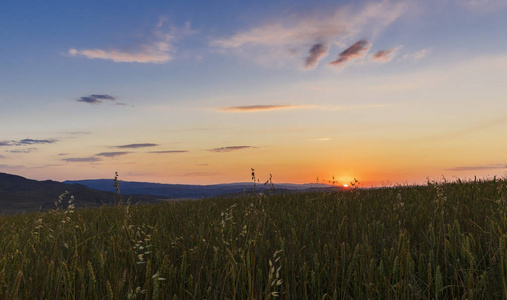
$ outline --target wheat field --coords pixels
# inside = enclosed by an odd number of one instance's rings
[[[284,194],[246,194],[235,197],[220,197],[195,201],[146,205],[121,204],[87,209],[74,209],[73,203],[79,201],[79,195],[62,195],[51,212],[0,216],[0,298],[5,299],[330,299],[442,299],[507,298],[507,181],[502,179],[461,182],[429,182],[423,186],[403,186],[374,189],[353,188],[345,191]]]

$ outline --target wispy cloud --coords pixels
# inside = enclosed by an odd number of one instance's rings
[[[67,53],[71,56],[83,56],[90,59],[99,59],[110,60],[119,63],[165,63],[173,59],[173,55],[176,49],[174,45],[176,41],[182,38],[183,36],[195,33],[195,31],[190,28],[190,23],[186,23],[184,28],[178,28],[171,26],[168,32],[163,30],[163,26],[166,20],[164,18],[160,18],[155,29],[151,33],[147,35],[153,41],[146,43],[141,43],[136,50],[123,50],[115,48],[111,49],[82,49],[70,48]]]
[[[170,54],[171,46],[169,42],[158,42],[152,45],[142,45],[140,50],[136,52],[128,52],[115,49],[108,50],[96,49],[87,49],[79,50],[72,48],[68,50],[68,54],[72,56],[80,55],[92,59],[98,59],[111,60],[115,62],[124,62],[131,63],[135,62],[140,63],[163,63],[172,60],[172,55]]]
[[[138,143],[136,144],[131,144],[115,146],[113,147],[124,149],[128,148],[130,149],[143,148],[148,147],[152,147],[159,146],[158,144],[152,143]]]
[[[497,11],[500,9],[502,9],[507,6],[507,1],[503,0],[459,0],[458,3],[463,5],[474,12],[487,13]]]
[[[475,132],[484,131],[489,128],[498,126],[503,124],[507,124],[507,117],[504,116],[496,118],[491,118],[485,121],[479,123],[471,124],[470,126],[451,131],[445,132],[434,133],[422,138],[417,140],[421,142],[425,142],[435,140],[446,140],[453,139],[470,134]]]
[[[372,60],[382,62],[387,62],[393,59],[398,49],[396,48],[390,48],[392,49],[381,50],[374,53],[371,58]]]
[[[78,158],[74,157],[75,158],[66,158],[62,159],[62,161],[71,162],[96,162],[101,161],[101,159],[97,157],[82,157]]]
[[[208,149],[208,151],[215,152],[229,152],[241,150],[257,148],[258,147],[248,146],[228,146],[230,147],[225,147],[210,149]]]
[[[428,48],[422,49],[413,53],[411,53],[403,55],[403,59],[408,59],[419,60],[425,57],[430,51],[429,47]]]
[[[23,146],[27,145],[44,144],[52,144],[58,142],[58,140],[56,139],[21,139],[23,140],[1,141],[0,142],[0,146]]]
[[[26,166],[18,165],[14,165],[0,164],[0,168],[3,169],[24,169],[25,167]]]
[[[14,153],[29,153],[33,152],[37,150],[37,148],[26,148],[24,149],[7,150],[6,150],[7,152]]]
[[[75,131],[71,132],[65,132],[65,134],[76,135],[86,135],[91,134],[91,132],[79,131]]]
[[[0,159],[5,159],[6,157],[4,155],[0,155]]]
[[[468,166],[457,167],[449,168],[444,170],[457,171],[476,171],[485,170],[502,169],[506,169],[507,171],[507,164],[490,164],[486,165]]]
[[[146,153],[159,154],[165,154],[182,153],[186,153],[189,151],[187,150],[169,150],[165,151],[151,151]]]
[[[102,152],[95,155],[95,156],[112,157],[120,156],[125,155],[130,153],[132,152]]]
[[[309,69],[310,68],[315,68],[317,65],[320,59],[328,53],[329,47],[321,43],[316,43],[318,44],[313,45],[309,52],[305,62],[305,68]]]
[[[248,106],[239,106],[227,107],[223,107],[219,109],[220,111],[231,112],[249,112],[266,111],[275,110],[288,109],[292,109],[309,107],[313,107],[315,106],[295,105],[252,105]]]
[[[25,139],[18,141],[14,142],[14,143],[16,146],[25,145],[44,144],[50,144],[55,143],[59,140],[55,139],[41,139],[43,140],[35,139]]]
[[[364,57],[368,52],[372,44],[365,40],[360,40],[348,48],[343,51],[339,54],[337,59],[333,61],[328,63],[330,65],[341,66],[348,61]]]
[[[86,103],[93,104],[98,104],[103,103],[103,99],[104,100],[114,101],[118,99],[117,98],[107,94],[92,94],[92,95],[80,97],[78,100],[75,101]]]
[[[317,66],[319,61],[328,51],[328,45],[343,45],[346,41],[366,36],[373,38],[402,15],[410,4],[406,2],[379,1],[360,5],[341,6],[311,14],[307,13],[281,17],[274,21],[249,29],[239,31],[231,36],[214,39],[210,45],[223,49],[225,53],[231,53],[249,58],[253,58],[260,62],[272,64],[276,62],[291,60],[302,60],[304,67],[308,69]]]
[[[34,169],[44,169],[50,167],[55,167],[62,166],[65,164],[47,164],[43,165],[33,167],[30,168]]]

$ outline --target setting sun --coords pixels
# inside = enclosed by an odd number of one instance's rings
[[[343,187],[346,188],[349,186],[347,184],[343,184]]]

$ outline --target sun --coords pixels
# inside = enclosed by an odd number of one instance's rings
[[[348,187],[348,184],[343,184],[343,187],[346,188]]]

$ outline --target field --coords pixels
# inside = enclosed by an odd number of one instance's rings
[[[507,298],[507,181],[495,179],[486,181],[429,182],[423,186],[404,186],[375,189],[350,189],[345,191],[292,194],[255,194],[151,205],[120,205],[74,210],[72,201],[79,202],[79,195],[63,195],[52,212],[0,216],[0,298],[5,299],[333,299],[408,299],[447,298],[464,299]]]

